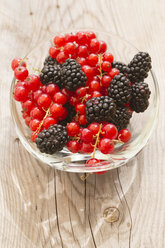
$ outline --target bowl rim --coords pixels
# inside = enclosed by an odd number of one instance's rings
[[[69,166],[69,161],[64,161],[64,159],[60,161],[59,157],[58,160],[59,163],[57,163],[57,160],[55,165],[50,162],[49,163],[45,160],[43,159],[47,156],[45,154],[35,151],[26,140],[26,138],[22,136],[20,131],[17,125],[15,115],[14,116],[13,103],[15,101],[13,97],[13,92],[16,79],[13,77],[12,83],[10,89],[10,110],[12,118],[15,128],[17,134],[21,142],[27,151],[31,154],[36,158],[47,165],[63,171],[65,171],[77,173],[89,173],[105,171],[111,170],[119,167],[125,164],[129,161],[133,159],[145,146],[148,142],[156,126],[158,120],[159,110],[160,95],[159,91],[159,87],[157,79],[153,69],[150,70],[150,71],[153,82],[154,83],[156,99],[157,99],[156,104],[153,121],[150,131],[147,133],[147,137],[141,143],[131,154],[132,155],[124,160],[115,161],[115,166],[113,160],[106,160],[109,164],[109,166],[106,164],[98,167],[99,164],[95,164],[97,165],[93,167],[77,166]],[[80,31],[84,31],[88,30],[104,34],[113,37],[113,36],[122,41],[127,43],[138,51],[140,51],[131,42],[115,34],[109,32],[105,32],[90,28],[91,29],[87,28],[83,29],[79,29],[79,30]],[[23,59],[25,59],[28,55],[30,53],[37,48],[38,45],[50,40],[53,36],[53,35],[43,40],[33,47],[26,55]],[[73,29],[74,30],[69,30],[60,32],[56,32],[56,34],[76,32],[78,31]]]

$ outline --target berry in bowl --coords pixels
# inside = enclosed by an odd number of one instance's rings
[[[73,172],[85,172],[102,174],[111,169],[116,168],[126,163],[132,158],[144,147],[152,133],[155,126],[158,114],[159,98],[159,91],[157,82],[154,74],[151,68],[151,56],[146,52],[139,52],[133,45],[117,36],[102,32],[85,31],[73,32],[69,32],[66,34],[59,34],[54,37],[53,42],[49,39],[39,44],[23,59],[17,58],[13,60],[11,66],[14,72],[14,78],[11,87],[11,112],[14,122],[17,134],[25,148],[34,156],[43,162],[58,169]]]

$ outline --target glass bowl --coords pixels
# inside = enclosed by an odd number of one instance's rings
[[[116,145],[113,153],[111,154],[105,155],[98,151],[96,153],[95,157],[103,161],[92,167],[86,167],[85,164],[90,157],[88,154],[72,153],[65,148],[60,152],[53,155],[48,155],[40,152],[30,138],[30,130],[24,122],[21,112],[21,104],[13,99],[13,89],[15,82],[15,77],[12,81],[10,93],[10,104],[12,117],[18,137],[28,152],[41,161],[57,169],[72,172],[82,173],[87,172],[91,173],[94,172],[109,170],[122,166],[139,153],[141,150],[147,143],[152,133],[157,121],[159,104],[159,87],[153,70],[151,70],[148,77],[145,81],[149,84],[151,92],[151,96],[149,100],[150,104],[147,110],[143,113],[138,114],[134,112],[128,128],[132,134],[132,138],[128,143],[121,145]],[[128,63],[139,50],[129,42],[115,35],[93,30],[97,35],[98,39],[103,40],[108,44],[108,51],[114,55],[114,60]],[[34,73],[34,68],[42,68],[44,60],[48,53],[48,50],[52,42],[50,38],[40,43],[25,56],[28,57],[28,66],[30,73]],[[67,31],[68,33],[73,31]]]

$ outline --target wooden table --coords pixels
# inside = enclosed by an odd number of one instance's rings
[[[102,248],[165,248],[165,166],[164,162],[165,134],[165,117],[164,113],[165,95],[165,18],[164,14],[165,6],[165,0],[141,0],[137,1],[129,0],[60,0],[35,0],[0,0],[0,88],[0,117],[0,128],[1,132],[0,145],[0,241],[0,248],[29,248],[38,247],[91,248],[95,247]],[[81,181],[78,174],[61,172],[50,168],[36,160],[24,149],[16,135],[11,119],[9,108],[9,92],[12,75],[10,64],[13,57],[25,55],[28,50],[49,34],[61,30],[82,27],[92,27],[115,33],[135,44],[141,51],[147,51],[152,55],[153,67],[156,73],[160,87],[161,96],[160,115],[159,123],[148,145],[133,161],[118,169],[108,172],[103,176],[91,175],[86,182]],[[112,215],[119,219],[115,222],[110,223]]]

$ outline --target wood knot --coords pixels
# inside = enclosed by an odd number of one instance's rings
[[[110,207],[106,209],[105,208],[103,215],[104,220],[109,223],[113,223],[118,221],[119,219],[120,214],[119,210],[115,207]]]

